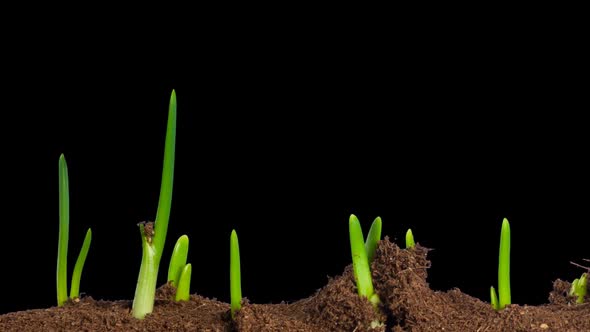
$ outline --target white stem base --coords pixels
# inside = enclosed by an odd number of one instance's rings
[[[155,293],[156,289],[158,268],[159,262],[156,261],[156,252],[152,245],[144,242],[143,247],[142,263],[141,263],[139,276],[132,308],[132,315],[138,319],[143,319],[148,314],[152,312],[155,298]]]

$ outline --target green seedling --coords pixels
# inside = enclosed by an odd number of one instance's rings
[[[406,233],[405,239],[406,245],[406,249],[410,249],[415,247],[415,243],[412,231],[411,229],[408,229]]]
[[[495,299],[495,291],[492,286],[493,293],[491,297],[492,307],[496,310],[501,310],[505,308],[505,306],[511,304],[510,272],[510,226],[508,220],[504,217],[501,230],[500,243],[499,256],[498,279],[498,297]]]
[[[572,283],[572,285],[569,294],[571,296],[576,296],[576,303],[580,304],[584,303],[584,299],[587,293],[588,283],[588,275],[587,273],[583,273],[581,277],[579,279],[575,279]]]
[[[176,292],[175,301],[189,301],[190,297],[190,284],[192,271],[192,267],[190,263],[184,266],[180,275]]]
[[[490,290],[491,306],[496,310],[498,310],[498,306],[499,307],[497,294],[494,287],[492,286],[491,285]]]
[[[74,299],[79,297],[79,293],[80,283],[82,272],[90,246],[92,237],[92,232],[90,228],[89,228],[86,233],[84,241],[78,257],[72,275],[72,280],[70,292],[70,298]]]
[[[181,274],[186,264],[188,253],[189,239],[187,235],[182,235],[177,241],[173,250],[169,266],[167,279],[174,287],[178,287],[178,283],[180,279]]]
[[[173,186],[176,132],[176,96],[173,89],[170,100],[165,145],[163,166],[159,200],[155,223],[140,223],[139,225],[142,243],[142,260],[140,268],[139,275],[132,307],[132,314],[135,318],[142,319],[153,310],[158,272],[166,237],[171,207]]]
[[[377,217],[373,222],[370,229],[366,239],[365,246],[369,263],[373,261],[377,246],[377,245],[381,238],[382,226],[382,221],[380,217]]]
[[[69,181],[67,164],[63,153],[59,160],[59,216],[59,232],[58,249],[56,281],[57,281],[57,298],[58,306],[62,306],[68,299],[67,288],[67,257],[69,234]],[[69,299],[74,299],[79,297],[80,280],[85,262],[91,242],[92,234],[91,229],[88,229],[80,252],[76,262],[72,277],[70,295]]]
[[[569,296],[575,296],[578,286],[579,279],[577,278],[575,279],[574,279],[571,285],[570,291],[569,292]]]
[[[354,275],[357,286],[358,295],[365,298],[377,309],[380,302],[379,296],[374,291],[368,257],[365,245],[364,246],[363,235],[360,223],[358,219],[355,215],[351,215],[349,219],[349,232],[353,265]]]
[[[168,271],[168,282],[172,284],[172,286],[176,287],[176,301],[180,301],[182,300],[187,301],[190,297],[190,281],[192,268],[186,262],[188,253],[189,239],[187,235],[182,235],[177,241],[173,251]]]
[[[230,238],[230,302],[231,316],[235,319],[235,313],[241,309],[241,302],[242,298],[241,283],[240,258],[239,245],[237,234],[235,230],[232,230]]]

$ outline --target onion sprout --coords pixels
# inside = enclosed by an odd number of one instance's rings
[[[173,89],[170,100],[166,135],[163,167],[159,201],[157,210],[155,223],[140,223],[139,225],[142,242],[142,260],[134,299],[132,307],[132,314],[135,318],[142,319],[153,310],[158,272],[166,237],[170,213],[172,198],[175,152],[176,130],[176,97],[175,92]]]
[[[58,165],[59,191],[59,229],[58,252],[56,273],[57,293],[57,298],[58,306],[62,306],[68,300],[67,287],[67,258],[69,234],[69,180],[67,163],[64,155],[61,154]],[[92,235],[91,229],[88,229],[72,275],[70,295],[69,299],[75,299],[79,297],[80,280],[85,262],[90,246]]]

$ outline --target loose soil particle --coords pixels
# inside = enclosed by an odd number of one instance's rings
[[[276,331],[324,332],[331,331],[367,332],[372,331],[477,331],[482,332],[503,331],[590,331],[590,295],[585,304],[575,305],[573,299],[567,295],[570,286],[568,282],[557,280],[549,297],[549,304],[539,306],[511,305],[499,312],[494,311],[489,304],[463,293],[458,289],[442,292],[431,290],[426,280],[429,263],[426,257],[429,250],[418,245],[412,250],[402,250],[387,239],[380,242],[372,266],[374,286],[382,301],[381,312],[376,312],[372,306],[357,295],[351,266],[346,267],[342,275],[329,280],[327,285],[308,298],[290,304],[251,304],[246,301],[233,322],[230,317],[228,304],[192,294],[190,301],[178,303],[171,300],[175,290],[167,284],[158,289],[154,312],[141,321],[133,318],[130,313],[132,301],[98,301],[85,297],[76,302],[70,302],[61,308],[37,309],[11,313],[0,316],[0,331],[98,331],[249,331],[253,332]],[[373,321],[385,322],[383,326],[370,328]]]

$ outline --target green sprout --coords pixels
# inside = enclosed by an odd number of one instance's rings
[[[237,311],[241,309],[241,302],[242,298],[241,283],[240,259],[239,244],[237,234],[235,230],[232,230],[230,238],[230,294],[231,302],[230,306],[232,319]]]
[[[62,153],[59,160],[59,216],[59,232],[58,249],[56,281],[57,281],[57,298],[58,306],[62,306],[68,300],[67,289],[67,257],[69,234],[69,183],[68,170],[65,157]],[[92,235],[91,229],[88,229],[72,275],[70,295],[69,299],[74,299],[79,297],[79,291],[81,275],[90,246]]]
[[[176,132],[176,97],[175,92],[173,89],[170,100],[165,145],[163,166],[160,193],[155,223],[140,223],[139,225],[142,242],[142,258],[137,285],[132,307],[132,314],[135,318],[142,319],[153,310],[158,271],[166,237],[171,207],[173,184]]]
[[[70,293],[70,298],[74,299],[79,297],[80,280],[81,278],[82,272],[89,249],[91,242],[92,236],[92,232],[90,228],[89,228],[86,233],[84,241],[75,265],[74,270],[72,274],[72,279]]]
[[[494,287],[492,286],[491,285],[490,290],[491,306],[496,310],[498,310],[498,299],[497,294]]]
[[[569,294],[571,296],[577,296],[576,303],[580,304],[584,303],[584,299],[587,293],[588,281],[588,275],[587,273],[583,273],[581,277],[579,279],[575,279],[572,283],[572,285]]]
[[[369,263],[372,262],[376,251],[377,245],[381,238],[382,226],[382,221],[380,217],[377,217],[373,222],[370,229],[366,239],[365,246]]]
[[[415,243],[413,234],[411,229],[408,229],[406,233],[405,239],[406,245],[406,249],[414,248],[415,247]]]
[[[510,274],[510,226],[508,220],[504,217],[501,230],[499,256],[498,279],[498,297],[496,297],[495,291],[492,286],[491,299],[492,307],[497,311],[505,308],[505,306],[511,304]]]
[[[579,280],[577,277],[576,279],[574,279],[571,285],[570,291],[569,292],[569,296],[575,296],[577,294],[576,292],[578,288],[578,284]]]
[[[187,235],[182,235],[177,241],[173,250],[169,266],[168,273],[168,281],[175,287],[177,287],[179,282],[181,273],[185,266],[188,254],[189,239]]]
[[[354,275],[356,282],[359,296],[364,297],[376,308],[380,302],[378,295],[374,291],[368,257],[366,248],[363,242],[363,235],[360,223],[358,219],[355,215],[351,215],[349,219],[349,232],[353,265]]]
[[[184,266],[181,273],[178,283],[178,286],[176,292],[175,301],[189,301],[190,297],[190,284],[192,271],[192,267],[190,263]]]
[[[188,253],[189,239],[187,235],[182,235],[177,241],[172,254],[168,272],[168,282],[172,284],[172,286],[177,287],[175,301],[187,301],[190,297],[190,281],[192,268],[191,265],[186,263]]]

